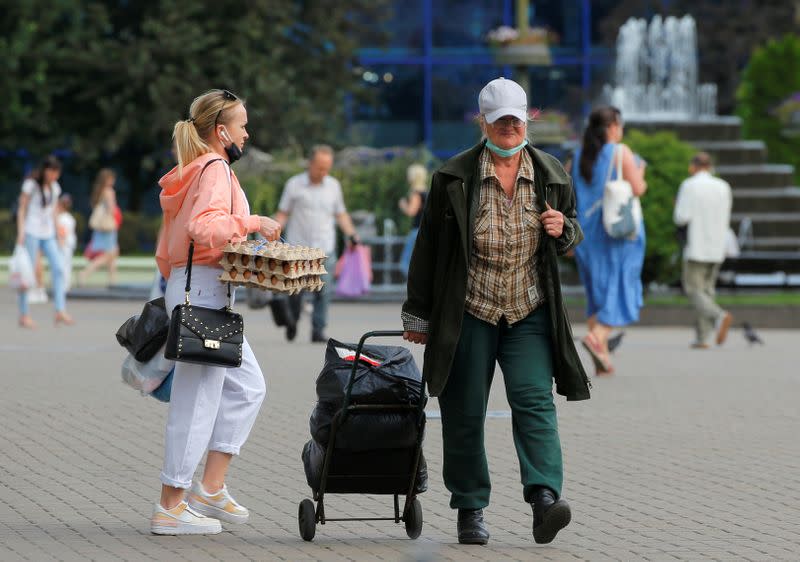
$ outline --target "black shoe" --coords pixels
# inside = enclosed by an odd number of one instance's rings
[[[291,342],[295,339],[297,332],[297,326],[295,323],[291,323],[286,326],[286,339]]]
[[[571,519],[571,511],[567,502],[562,499],[556,499],[555,493],[548,488],[542,487],[534,491],[531,503],[533,510],[533,536],[536,543],[542,544],[551,543],[559,531],[568,525]]]
[[[311,337],[311,341],[314,343],[326,343],[328,340],[327,336],[321,331],[313,331]]]
[[[490,536],[484,521],[482,509],[458,509],[458,542],[461,544],[470,544],[483,545],[487,544]]]

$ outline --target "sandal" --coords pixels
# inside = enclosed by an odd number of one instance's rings
[[[594,335],[590,333],[580,340],[583,346],[589,354],[593,362],[598,374],[609,374],[613,372],[613,368],[607,358],[604,358],[604,353],[601,346]]]

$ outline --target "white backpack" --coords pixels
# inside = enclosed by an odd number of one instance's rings
[[[622,152],[618,144],[614,149],[607,174],[602,201],[602,219],[604,228],[608,235],[615,239],[622,239],[635,240],[639,234],[643,216],[639,198],[634,196],[631,184],[622,177]],[[616,161],[616,179],[611,180],[611,176]]]

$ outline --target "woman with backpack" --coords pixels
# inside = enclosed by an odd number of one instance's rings
[[[578,221],[585,235],[584,241],[575,250],[578,269],[586,294],[586,310],[589,332],[581,341],[592,358],[597,375],[612,374],[614,370],[609,358],[608,339],[613,327],[620,327],[639,321],[639,311],[643,304],[641,274],[645,250],[644,224],[641,224],[634,239],[614,238],[607,233],[603,223],[603,197],[606,183],[610,180],[623,179],[630,183],[634,196],[639,197],[646,193],[647,185],[644,179],[645,166],[622,141],[623,135],[623,123],[620,111],[613,106],[598,107],[591,112],[583,137],[582,145],[576,153],[572,165],[572,176],[576,193]],[[621,158],[622,178],[616,178],[617,158]]]

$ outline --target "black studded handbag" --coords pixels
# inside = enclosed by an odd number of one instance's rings
[[[185,302],[175,306],[172,312],[164,355],[167,359],[197,364],[227,367],[240,367],[242,360],[242,348],[244,335],[243,320],[242,316],[231,309],[231,291],[229,282],[227,289],[228,305],[220,309],[209,308],[192,305],[190,301],[192,258],[195,244],[190,242],[186,273]]]
[[[185,302],[174,307],[171,317],[164,355],[166,359],[190,363],[226,367],[240,367],[242,360],[242,348],[244,336],[243,319],[241,315],[232,311],[231,304],[231,286],[227,284],[227,305],[220,309],[216,309],[192,305],[190,301],[191,277],[194,243],[190,241],[186,272]],[[201,172],[201,175],[210,164],[220,159],[208,161]],[[233,188],[231,184],[231,211],[233,208]]]

